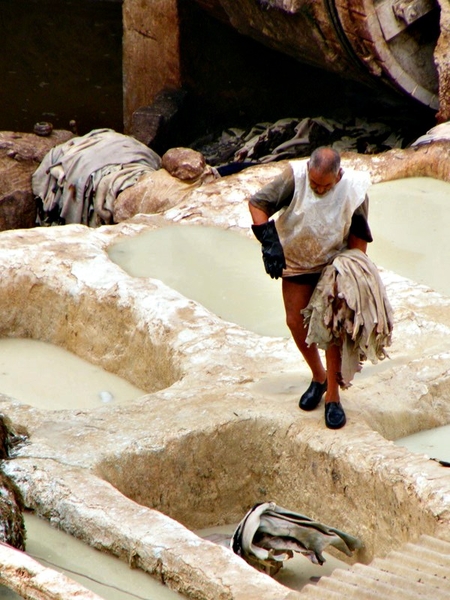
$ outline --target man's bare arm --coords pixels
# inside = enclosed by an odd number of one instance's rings
[[[364,240],[358,237],[351,233],[350,232],[348,239],[347,245],[349,249],[358,249],[365,253],[366,253],[367,249],[367,241]]]

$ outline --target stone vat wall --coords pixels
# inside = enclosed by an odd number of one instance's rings
[[[119,283],[109,280],[110,275],[96,265],[98,257],[87,248],[82,252],[76,235],[88,232],[83,226],[67,227],[58,230],[63,236],[58,244],[54,238],[48,246],[44,230],[32,229],[26,237],[30,250],[29,260],[21,262],[19,269],[7,276],[8,284],[0,289],[0,300],[4,308],[0,322],[0,334],[4,336],[31,338],[56,344],[95,364],[126,379],[138,387],[151,392],[169,386],[181,376],[180,367],[175,363],[169,340],[170,336],[161,321],[156,321],[150,325],[142,321],[138,311],[127,305],[122,296]],[[8,254],[13,255],[20,250],[24,237],[5,231],[2,240],[8,247]],[[89,288],[89,279],[95,281],[94,288],[100,288],[99,296]],[[57,264],[52,266],[49,256],[53,256],[58,255]],[[78,276],[87,278],[87,288],[82,284]],[[146,290],[151,295],[151,284]],[[70,230],[74,238],[70,240]]]
[[[156,280],[132,278],[110,261],[106,248],[117,241],[169,223],[212,224],[251,236],[245,196],[281,166],[258,167],[194,192],[180,204],[158,215],[141,215],[119,225],[89,229],[80,225],[3,232],[0,237],[1,302],[0,329],[2,335],[24,335],[57,343],[115,372],[124,364],[122,375],[152,392],[124,406],[105,405],[93,410],[39,410],[2,395],[2,410],[28,431],[28,440],[4,467],[23,493],[27,507],[95,547],[117,555],[192,598],[271,600],[300,596],[250,568],[228,550],[203,541],[186,528],[238,520],[253,502],[270,499],[362,537],[366,550],[355,558],[365,562],[425,533],[449,532],[450,477],[447,470],[424,455],[415,455],[388,440],[425,428],[450,422],[448,337],[450,329],[450,300],[391,273],[381,272],[395,312],[395,337],[388,361],[369,369],[344,396],[348,422],[343,431],[326,430],[321,411],[303,415],[298,408],[298,398],[310,376],[291,340],[258,336],[220,318]],[[169,374],[154,384],[153,364],[160,349]],[[142,331],[143,342],[133,345],[132,331]],[[274,378],[285,387],[270,386]],[[132,379],[135,364],[139,381]]]

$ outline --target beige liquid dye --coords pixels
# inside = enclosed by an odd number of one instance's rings
[[[55,410],[76,408],[81,409],[91,409],[107,404],[119,404],[129,402],[146,394],[125,380],[96,366],[57,346],[36,340],[17,338],[2,338],[0,342],[0,393],[10,396],[22,403],[29,404],[36,407]]]
[[[131,276],[156,278],[185,296],[198,302],[223,319],[237,324],[260,335],[279,336],[290,336],[285,321],[280,280],[273,280],[265,273],[262,262],[260,244],[255,240],[249,239],[236,232],[215,227],[174,225],[147,232],[115,244],[109,248],[109,257]]]
[[[373,243],[369,244],[368,253],[374,263],[425,285],[446,296],[450,296],[450,278],[449,274],[450,250],[450,183],[426,177],[416,177],[374,184],[369,190],[370,207],[369,212],[369,220],[374,239]]]
[[[427,455],[429,458],[441,460],[450,464],[450,425],[446,425],[429,430],[421,431],[406,437],[394,441],[397,445],[405,447],[413,452]]]
[[[0,392],[12,397],[21,403],[48,410],[71,409],[90,409],[107,404],[116,404],[129,402],[142,396],[146,393],[121,378],[89,363],[62,348],[46,343],[29,339],[6,338],[0,340]],[[27,535],[26,549],[29,554],[44,565],[61,571],[107,600],[131,600],[137,598],[167,600],[183,597],[160,584],[150,576],[139,570],[132,570],[119,559],[97,551],[69,535],[52,527],[47,522],[27,513],[25,520]],[[0,585],[0,598],[15,600],[21,597]]]

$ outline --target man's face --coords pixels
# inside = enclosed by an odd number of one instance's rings
[[[310,169],[308,163],[308,172],[309,184],[314,193],[319,196],[325,195],[329,191],[339,182],[343,173],[341,168],[337,174],[331,173],[329,172],[325,173],[318,169]]]

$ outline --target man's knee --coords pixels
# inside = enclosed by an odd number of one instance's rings
[[[306,337],[306,329],[305,331],[303,318],[301,314],[287,312],[286,315],[286,323],[291,332],[295,332],[299,335],[305,334],[304,337]]]
[[[288,327],[291,331],[295,330],[298,328],[299,322],[298,324],[299,319],[292,315],[288,314],[286,314],[286,323]]]

